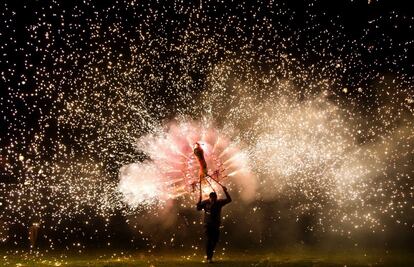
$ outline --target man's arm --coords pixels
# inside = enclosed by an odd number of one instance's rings
[[[205,205],[205,201],[201,201],[201,198],[197,204],[196,205],[198,211],[199,209],[199,211],[203,209]]]
[[[230,203],[232,200],[230,194],[228,192],[227,188],[224,186],[222,186],[224,192],[226,196],[226,199],[223,199],[222,202],[223,205]]]

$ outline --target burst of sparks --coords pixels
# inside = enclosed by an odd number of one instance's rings
[[[9,224],[31,225],[32,221],[47,222],[56,228],[68,218],[81,214],[91,219],[131,208],[134,213],[144,206],[164,206],[167,200],[183,196],[184,208],[193,203],[191,196],[197,166],[191,153],[192,142],[203,141],[208,152],[210,172],[222,168],[225,181],[244,202],[287,200],[291,212],[297,215],[315,213],[321,228],[343,233],[358,227],[383,232],[390,220],[410,227],[414,224],[406,215],[413,207],[413,84],[407,50],[413,49],[413,18],[394,11],[369,20],[358,39],[350,38],[339,16],[326,23],[316,8],[318,1],[311,1],[305,8],[305,20],[301,27],[294,26],[297,15],[286,5],[271,1],[249,7],[247,3],[205,2],[195,5],[181,1],[148,2],[118,1],[111,5],[89,1],[66,6],[55,0],[45,5],[28,2],[17,8],[6,1],[1,4],[0,78],[4,94],[1,98],[2,134],[0,200],[0,240],[6,241]],[[401,41],[382,33],[386,27],[401,28],[408,33]],[[20,20],[30,9],[30,17],[22,24]],[[370,7],[377,4],[369,1]]]

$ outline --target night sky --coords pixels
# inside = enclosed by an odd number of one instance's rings
[[[195,211],[197,168],[191,146],[201,140],[208,151],[209,172],[219,171],[219,180],[227,186],[235,201],[224,209],[222,246],[226,248],[247,247],[265,248],[298,244],[316,246],[334,241],[344,246],[404,247],[414,241],[414,134],[414,14],[407,1],[366,0],[303,1],[36,1],[4,1],[0,2],[0,144],[0,246],[8,248],[28,247],[27,230],[33,223],[40,223],[39,247],[80,251],[90,247],[118,247],[154,249],[172,247],[199,252],[202,214]],[[204,183],[205,194],[212,190]]]

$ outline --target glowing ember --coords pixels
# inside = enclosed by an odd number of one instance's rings
[[[142,136],[135,145],[149,158],[141,163],[132,163],[121,168],[119,189],[123,194],[127,203],[134,206],[153,204],[196,192],[198,190],[200,166],[193,150],[194,144],[198,143],[202,147],[207,165],[207,174],[212,177],[202,177],[202,188],[205,195],[218,188],[217,182],[223,182],[223,180],[231,180],[237,186],[249,183],[246,192],[255,192],[255,179],[249,170],[248,159],[243,158],[244,152],[239,150],[236,144],[232,143],[216,129],[204,126],[199,122],[183,122],[178,124],[170,124],[164,129],[160,129],[154,134]],[[251,198],[251,194],[247,193],[246,197]],[[241,193],[246,194],[241,187]]]
[[[414,136],[414,89],[412,61],[414,18],[402,9],[382,13],[383,1],[371,1],[358,25],[353,30],[346,25],[350,20],[334,10],[326,13],[322,1],[308,1],[296,9],[287,4],[295,1],[205,1],[195,5],[189,1],[64,1],[25,1],[23,5],[0,2],[0,42],[1,124],[0,241],[13,240],[13,225],[29,227],[36,221],[44,229],[59,232],[59,240],[72,236],[78,227],[63,227],[67,221],[104,221],[104,236],[113,215],[129,216],[128,223],[135,231],[133,221],[146,220],[138,225],[149,225],[147,216],[153,219],[164,212],[180,216],[181,209],[193,208],[200,167],[193,151],[194,144],[199,141],[205,153],[208,173],[229,187],[238,209],[233,211],[249,229],[258,223],[245,219],[261,212],[260,206],[270,202],[273,209],[263,211],[263,218],[269,218],[268,227],[276,225],[283,216],[294,222],[302,216],[312,215],[315,221],[313,231],[337,233],[346,237],[357,231],[382,232],[393,226],[414,228],[413,212],[414,206],[413,158]],[[216,184],[209,176],[202,181],[203,192],[208,194]],[[339,10],[350,10],[356,1],[345,1]],[[164,216],[162,223],[173,226],[172,222]],[[182,219],[186,227],[197,223]],[[51,249],[59,241],[50,241]]]

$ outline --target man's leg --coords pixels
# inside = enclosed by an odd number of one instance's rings
[[[213,232],[211,227],[207,226],[206,227],[206,250],[207,260],[209,261],[212,259],[214,247],[215,246],[214,241],[214,237]]]
[[[212,230],[212,234],[211,232],[212,238],[211,237],[212,241],[211,256],[211,260],[212,259],[214,251],[215,248],[218,242],[219,238],[219,227],[214,227]]]
[[[214,250],[216,246],[219,239],[219,227],[213,226],[210,226],[206,227],[206,247],[207,261],[212,261]]]

